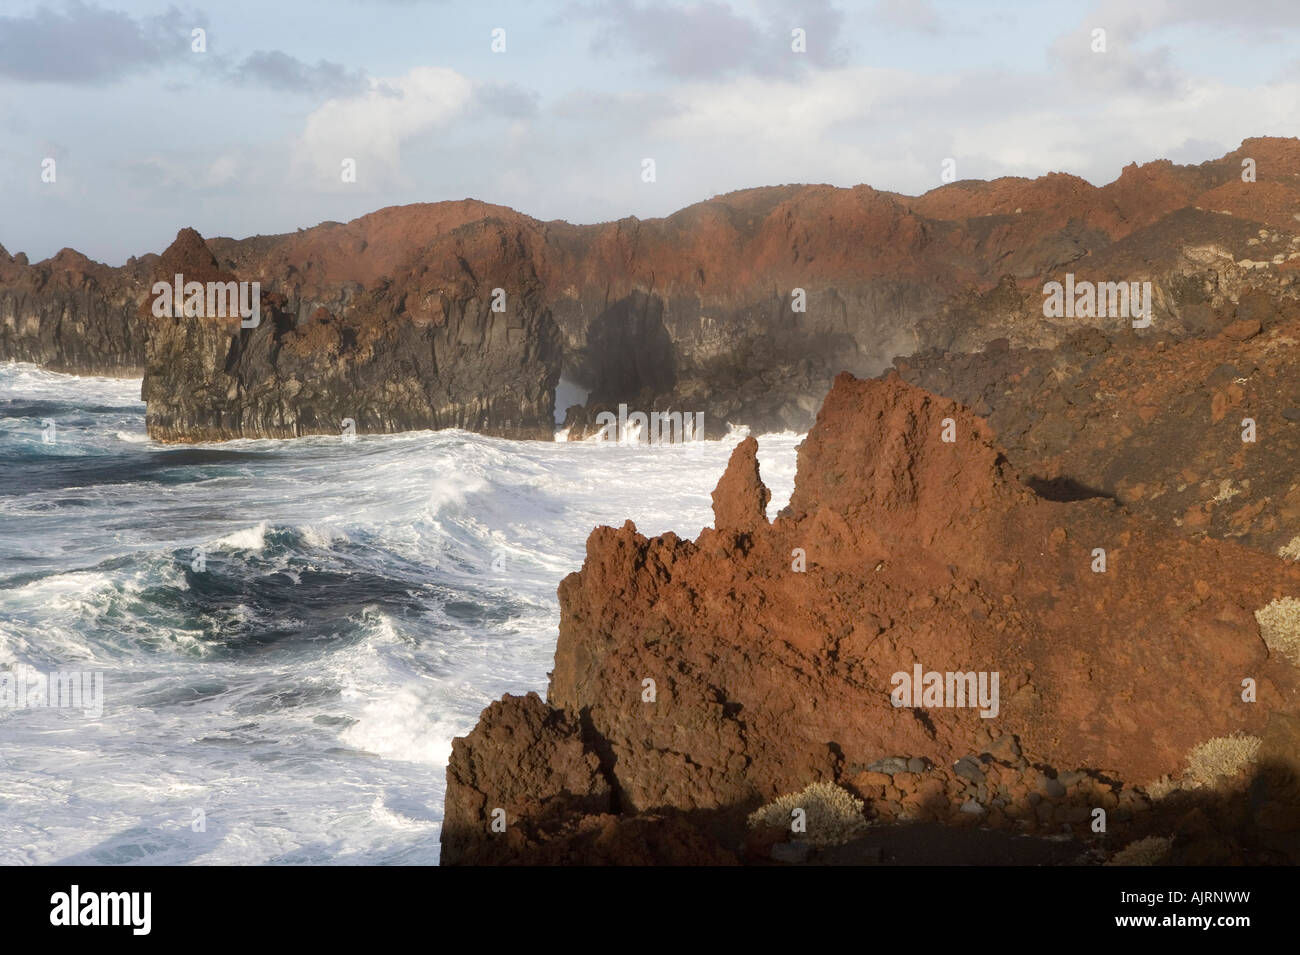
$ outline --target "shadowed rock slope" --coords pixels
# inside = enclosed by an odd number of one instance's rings
[[[1223,314],[1214,335],[1192,339],[1142,342],[1092,331],[1073,336],[1056,349],[1015,349],[1003,341],[975,354],[955,354],[930,350],[895,362],[899,373],[910,383],[963,402],[985,416],[1011,460],[1044,495],[1063,498],[1105,495],[1186,535],[1230,539],[1258,549],[1300,558],[1300,478],[1294,466],[1300,455],[1300,310],[1258,293],[1247,294]]]

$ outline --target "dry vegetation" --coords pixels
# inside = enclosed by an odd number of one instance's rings
[[[867,821],[863,813],[864,803],[834,783],[814,782],[801,792],[784,795],[762,807],[749,816],[750,828],[760,825],[789,829],[793,820],[792,811],[797,808],[805,812],[807,833],[796,833],[798,837],[818,846],[841,845],[858,835],[867,827]]]

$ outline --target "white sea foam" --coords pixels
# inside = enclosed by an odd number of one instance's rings
[[[264,520],[253,526],[222,537],[212,542],[212,547],[254,551],[264,550],[266,534],[270,523]]]
[[[672,530],[691,538],[712,521],[710,493],[743,429],[724,439],[658,447],[505,441],[457,431],[285,441],[243,441],[181,450],[120,437],[144,433],[138,382],[58,376],[21,365],[0,365],[0,456],[34,455],[0,487],[0,667],[78,665],[105,672],[104,717],[92,722],[61,711],[22,710],[3,715],[5,768],[0,774],[0,863],[435,863],[451,739],[471,729],[483,708],[503,694],[545,690],[557,638],[559,580],[581,566],[590,529],[631,519],[647,535]],[[57,451],[88,468],[67,481],[41,482],[55,451],[25,436],[35,422],[3,420],[5,399],[52,403],[54,418],[80,422]],[[760,436],[761,475],[773,490],[770,517],[788,501],[799,435]],[[195,547],[207,551],[206,571],[192,568]]]

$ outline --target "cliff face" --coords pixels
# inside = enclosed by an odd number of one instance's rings
[[[504,311],[493,311],[493,293],[469,273],[442,284],[379,279],[368,288],[350,288],[333,302],[337,315],[322,303],[303,321],[294,312],[299,303],[263,286],[257,327],[243,327],[240,316],[154,315],[152,299],[141,304],[139,316],[148,333],[144,389],[149,435],[161,441],[211,441],[242,437],[291,437],[309,434],[378,433],[415,429],[456,427],[505,437],[549,438],[553,431],[553,398],[561,364],[557,332],[523,261],[506,249],[495,263]],[[221,266],[197,232],[184,229],[159,262],[154,278],[170,284],[176,274],[200,283],[249,281],[249,274]]]
[[[401,427],[452,420],[519,434],[519,414],[532,414],[525,432],[538,425],[533,385],[558,349],[562,373],[591,394],[570,420],[572,438],[590,432],[598,412],[626,402],[633,410],[703,412],[707,434],[722,434],[729,422],[761,430],[808,428],[836,373],[877,374],[895,357],[933,348],[970,353],[1001,337],[1017,348],[1051,347],[1085,326],[1116,336],[1185,338],[1204,334],[1252,288],[1279,302],[1295,301],[1300,238],[1293,210],[1300,206],[1300,140],[1254,138],[1221,159],[1190,167],[1162,161],[1127,167],[1116,181],[1099,188],[1069,175],[952,183],[915,198],[858,187],[789,185],[747,190],[710,199],[664,218],[582,226],[536,220],[505,208],[471,200],[388,208],[345,224],[328,222],[293,234],[207,242],[221,269],[255,282],[277,299],[278,322],[314,341],[313,322],[322,315],[394,350],[410,347],[416,364],[437,344],[439,376],[472,348],[495,350],[523,330],[529,346],[465,368],[464,375],[503,374],[495,362],[522,360],[506,412],[443,396],[442,385],[425,383],[388,411],[351,412],[360,427]],[[128,299],[144,300],[153,269],[94,268],[97,305],[66,298],[86,291],[75,280],[37,309],[9,276],[0,281],[0,305],[8,301],[0,357],[43,361],[116,360],[124,368],[141,363],[143,335],[128,315],[123,329],[101,316]],[[1069,274],[1080,282],[1151,282],[1152,327],[1133,330],[1129,315],[1044,317],[1042,287]],[[221,411],[240,434],[293,433],[292,396],[268,394],[254,407]],[[268,389],[307,387],[296,367],[255,377]],[[495,287],[510,293],[507,315],[482,313]],[[1255,160],[1258,182],[1241,182],[1244,158]],[[162,382],[154,393],[183,391],[178,382]],[[49,281],[65,271],[43,262]],[[393,371],[380,360],[375,376]],[[172,437],[189,441],[185,426]]]
[[[1300,455],[1300,361],[1294,347],[1300,339],[1300,307],[1255,291],[1215,317],[1214,334],[1192,339],[1146,344],[1093,332],[1074,336],[1057,349],[1015,349],[1003,342],[977,353],[957,355],[930,350],[895,362],[900,374],[911,383],[958,400],[985,414],[1012,461],[1047,495],[1064,499],[1105,495],[1188,536],[1230,539],[1258,549],[1300,558],[1300,487],[1293,464]]]
[[[796,487],[789,506],[769,523],[752,438],[738,446],[714,496],[715,524],[696,540],[641,536],[631,524],[592,532],[583,568],[559,586],[562,618],[547,706],[506,696],[454,750],[448,774],[445,862],[584,860],[594,850],[593,832],[669,819],[734,854],[745,814],[759,804],[817,781],[833,781],[859,794],[876,820],[919,819],[1048,833],[1066,827],[1082,842],[1095,807],[1113,811],[1111,834],[1176,823],[1146,789],[1163,777],[1182,778],[1197,745],[1236,734],[1283,740],[1300,707],[1300,669],[1262,632],[1254,612],[1280,597],[1300,595],[1300,567],[1225,542],[1184,539],[1101,498],[1053,502],[1024,484],[983,421],[958,404],[890,378],[866,381],[838,376],[799,454]],[[537,798],[543,781],[501,754],[499,726],[527,706],[535,724],[566,727],[570,764],[591,770],[561,787],[570,809],[538,826],[522,792]],[[1300,815],[1276,808],[1266,819],[1233,810],[1208,844],[1224,859],[1295,842]],[[916,670],[997,675],[997,695],[974,705],[915,698],[894,706],[895,675]],[[1289,782],[1255,791],[1253,808],[1290,798]],[[504,807],[510,841],[491,830],[490,808]],[[1280,765],[1300,768],[1294,741],[1281,745]],[[536,734],[520,728],[509,745],[524,750]],[[1256,681],[1257,702],[1241,700],[1244,678]],[[556,790],[557,765],[548,762],[547,784]]]
[[[587,404],[568,419],[571,438],[593,433],[597,414],[627,403],[631,409],[703,412],[708,435],[722,434],[729,421],[759,430],[807,429],[835,374],[876,375],[895,357],[930,348],[973,352],[1001,337],[1020,347],[1052,347],[1081,327],[1097,327],[1114,336],[1183,338],[1205,333],[1218,315],[1254,287],[1278,301],[1295,299],[1296,206],[1300,142],[1259,138],[1222,158],[1193,168],[1158,162],[1127,167],[1117,181],[1099,188],[1069,175],[954,183],[914,198],[869,188],[792,185],[739,191],[699,203],[660,220],[625,219],[589,227],[535,220],[501,207],[468,201],[385,209],[347,224],[328,224],[290,236],[211,243],[222,262],[260,276],[290,301],[297,321],[339,296],[341,287],[403,273],[444,278],[467,267],[485,277],[492,271],[479,258],[485,247],[514,246],[527,258],[562,337],[564,375],[591,392]],[[1070,273],[1081,282],[1151,282],[1152,328],[1134,330],[1131,316],[1044,317],[1042,286]],[[1255,158],[1259,182],[1241,183],[1241,158]]]
[[[30,266],[25,255],[11,256],[0,246],[0,359],[31,362],[59,372],[128,377],[140,376],[144,362],[143,330],[135,315],[148,262],[136,262],[117,270],[92,261],[70,249],[64,249],[55,258]]]

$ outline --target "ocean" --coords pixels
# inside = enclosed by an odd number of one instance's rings
[[[453,737],[469,732],[484,707],[505,693],[545,692],[559,621],[556,585],[581,565],[589,531],[633,519],[641,533],[693,536],[712,522],[710,495],[743,429],[723,439],[657,447],[581,442],[515,442],[456,431],[245,441],[180,447],[154,444],[146,436],[139,381],[58,375],[24,364],[0,363],[0,674],[13,686],[28,674],[78,673],[102,677],[102,709],[0,704],[0,864],[437,864],[446,764]],[[759,457],[773,515],[790,499],[799,434],[761,435]]]

